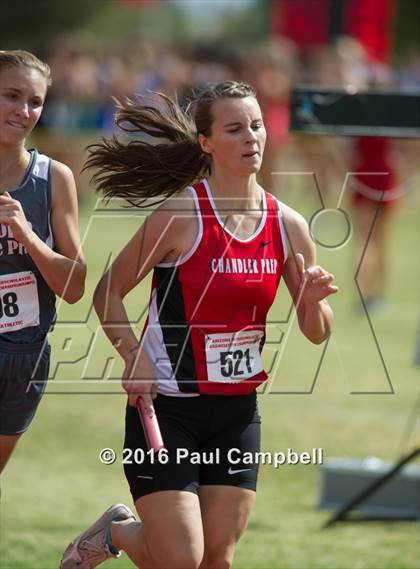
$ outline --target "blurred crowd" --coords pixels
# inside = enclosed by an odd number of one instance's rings
[[[349,37],[341,37],[332,45],[316,47],[303,53],[289,38],[277,37],[263,43],[241,47],[214,42],[173,47],[158,40],[138,40],[119,45],[65,37],[60,37],[49,49],[46,58],[52,69],[53,84],[49,92],[41,123],[52,147],[65,135],[68,142],[77,137],[91,139],[98,134],[107,136],[114,130],[114,109],[113,98],[141,98],[143,102],[151,101],[151,91],[160,91],[176,98],[186,104],[200,86],[229,79],[245,80],[255,87],[264,114],[268,137],[263,169],[260,175],[261,183],[274,191],[271,173],[277,169],[282,156],[290,162],[290,157],[282,151],[290,148],[289,123],[289,97],[294,84],[313,84],[336,87],[352,84],[356,89],[397,87],[401,91],[420,87],[420,52],[414,47],[402,58],[390,66],[371,60],[359,42]],[[302,142],[309,167],[313,171],[318,170],[319,185],[326,188],[333,183],[334,171],[341,160],[332,160],[320,146],[318,137],[305,137]],[[70,163],[76,173],[81,167],[81,157],[74,156],[74,148],[60,149],[60,158]],[[323,137],[321,147],[327,142]]]
[[[289,135],[289,101],[292,88],[297,84],[311,84],[329,87],[351,87],[356,90],[378,89],[408,91],[420,88],[420,51],[414,47],[390,65],[373,60],[358,41],[349,37],[339,37],[333,44],[302,50],[288,38],[278,37],[261,44],[244,47],[224,45],[216,42],[176,47],[152,40],[139,40],[117,46],[61,38],[51,48],[46,58],[52,69],[53,84],[49,92],[42,120],[43,141],[38,147],[69,165],[77,177],[83,165],[86,145],[100,135],[110,135],[114,130],[114,98],[140,98],[143,103],[157,104],[150,92],[160,91],[186,104],[201,86],[230,79],[247,81],[256,89],[267,131],[267,142],[262,170],[259,174],[259,181],[265,189],[279,195],[293,187],[296,182],[316,199],[316,187],[325,207],[337,207],[339,193],[348,172],[358,172],[350,180],[353,217],[357,245],[355,263],[364,255],[363,269],[358,278],[367,304],[374,306],[384,295],[388,259],[387,246],[390,215],[402,196],[417,179],[417,145],[415,141],[370,137],[340,137],[316,135]],[[78,177],[79,189],[87,188],[87,178]],[[309,177],[281,175],[297,172],[310,173]],[[375,231],[370,231],[375,218]],[[369,238],[369,249],[364,249]],[[372,178],[371,172],[380,173]]]
[[[176,94],[181,100],[190,96],[191,90],[210,82],[217,82],[227,79],[243,79],[249,81],[257,90],[262,103],[269,111],[270,136],[280,137],[287,127],[287,113],[279,110],[270,111],[272,104],[286,103],[291,87],[295,83],[311,83],[332,86],[351,84],[361,88],[379,84],[396,86],[400,89],[410,89],[420,85],[420,53],[414,48],[392,67],[370,61],[357,41],[350,38],[340,38],[334,46],[325,46],[314,49],[303,60],[297,48],[290,40],[280,38],[265,44],[236,48],[215,44],[206,44],[177,48],[152,40],[133,42],[120,46],[89,43],[85,45],[79,41],[61,37],[50,49],[46,58],[52,69],[53,82],[43,117],[43,125],[48,128],[81,131],[99,130],[106,132],[113,129],[113,105],[111,97],[148,96],[150,91],[159,91],[172,95]]]

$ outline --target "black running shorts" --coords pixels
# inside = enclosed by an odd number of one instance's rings
[[[35,344],[14,344],[10,342],[0,341],[0,435],[19,435],[27,430],[34,416],[45,389],[48,378],[50,357],[50,346],[42,342]]]
[[[251,465],[246,456],[260,451],[260,417],[258,412],[257,397],[255,392],[249,395],[231,396],[202,395],[195,397],[179,397],[159,395],[154,402],[155,409],[166,450],[155,453],[148,452],[137,408],[126,405],[126,429],[123,456],[124,468],[134,502],[140,497],[154,492],[166,490],[181,490],[196,493],[200,485],[229,485],[255,490],[258,476],[258,465],[255,460]]]

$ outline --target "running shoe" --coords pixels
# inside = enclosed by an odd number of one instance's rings
[[[120,552],[114,554],[111,552],[107,543],[107,531],[112,521],[116,520],[120,521],[132,518],[135,521],[135,516],[128,507],[122,504],[117,504],[112,506],[92,525],[70,543],[63,555],[59,569],[92,569],[96,567],[101,563],[111,558],[116,558],[120,556]]]

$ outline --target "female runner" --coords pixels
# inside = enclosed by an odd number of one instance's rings
[[[29,427],[41,398],[48,378],[50,350],[46,337],[53,327],[55,319],[55,296],[59,295],[71,304],[83,296],[86,271],[78,233],[77,196],[73,175],[66,166],[25,147],[25,140],[40,118],[50,80],[50,67],[27,51],[0,51],[0,473],[5,466],[19,438]]]
[[[258,464],[247,464],[240,458],[244,452],[257,452],[260,447],[260,425],[255,388],[267,379],[260,357],[265,338],[266,317],[282,275],[295,302],[301,330],[313,343],[323,342],[331,332],[332,312],[325,297],[337,291],[332,275],[316,264],[315,251],[305,219],[264,191],[255,180],[262,161],[266,136],[262,115],[253,90],[248,84],[226,81],[202,92],[187,113],[182,111],[177,104],[161,94],[159,108],[145,107],[133,102],[118,105],[117,123],[125,132],[146,134],[157,139],[120,141],[116,138],[93,146],[88,165],[98,168],[95,178],[106,197],[123,197],[135,206],[150,198],[167,198],[143,224],[98,284],[94,302],[105,332],[126,363],[122,383],[127,393],[125,448],[128,456],[148,451],[136,408],[141,398],[151,414],[153,401],[169,460],[131,460],[124,468],[141,524],[124,504],[110,507],[103,516],[69,545],[62,558],[61,569],[90,569],[124,550],[136,566],[142,569],[223,569],[231,567],[235,546],[246,527],[255,498]],[[153,269],[153,279],[148,316],[140,344],[131,327],[122,299]]]

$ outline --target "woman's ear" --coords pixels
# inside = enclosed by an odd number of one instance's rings
[[[212,154],[212,147],[209,140],[205,135],[199,133],[198,137],[198,141],[200,145],[203,152],[210,155]]]

